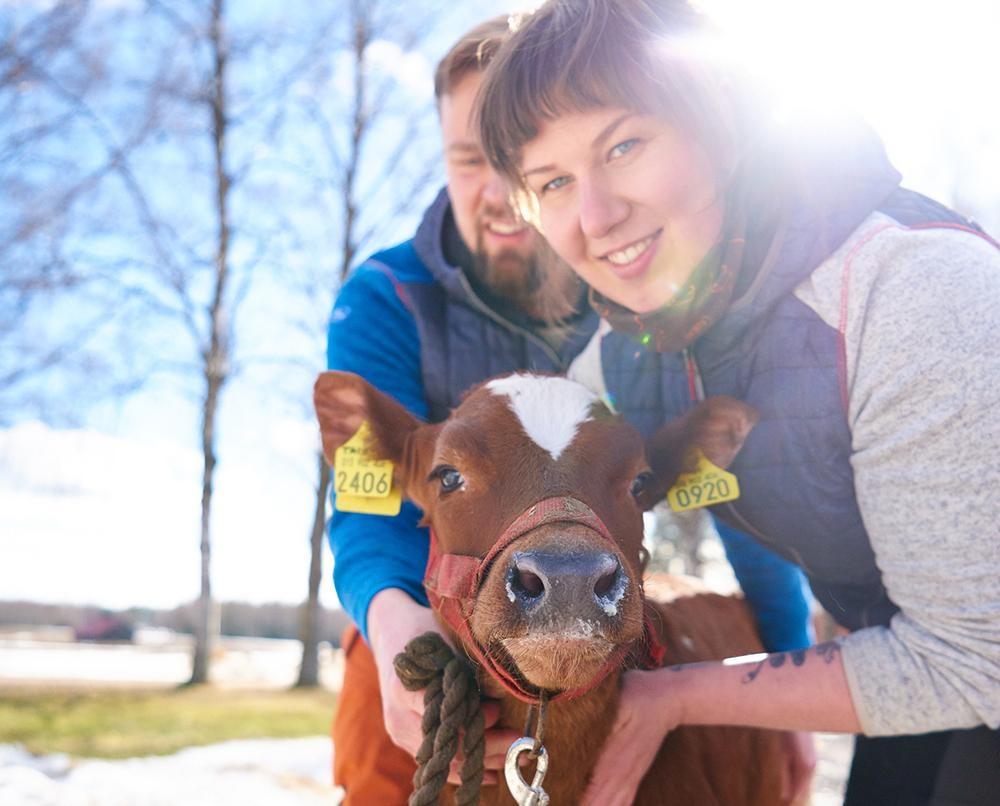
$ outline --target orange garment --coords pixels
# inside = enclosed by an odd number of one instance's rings
[[[412,789],[412,779],[416,765],[411,755],[393,743],[384,726],[377,670],[372,652],[353,624],[344,631],[341,644],[345,653],[345,668],[344,679],[333,724],[334,762],[333,767],[334,783],[347,791],[343,806],[405,806]]]

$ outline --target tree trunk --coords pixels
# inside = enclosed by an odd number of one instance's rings
[[[206,389],[203,410],[202,435],[204,460],[201,523],[201,591],[197,613],[194,654],[190,684],[202,684],[208,681],[211,644],[219,626],[213,616],[210,575],[211,544],[210,535],[210,515],[216,459],[215,455],[214,428],[220,394],[228,378],[230,353],[229,318],[226,306],[226,293],[229,276],[230,223],[228,216],[228,205],[231,182],[225,168],[227,126],[226,83],[227,55],[223,29],[224,0],[214,0],[212,5],[210,37],[214,59],[209,107],[215,160],[217,235],[213,294],[207,311],[211,331],[207,348],[202,355]]]
[[[218,394],[222,385],[222,380],[209,374],[202,421],[202,439],[204,460],[201,509],[201,535],[200,544],[201,566],[201,590],[196,615],[194,656],[189,684],[207,683],[212,645],[215,631],[214,626],[210,571],[211,559],[210,518],[216,457],[214,451],[214,425],[218,402]]]
[[[299,675],[295,687],[316,687],[319,683],[319,662],[318,655],[320,611],[319,592],[322,576],[322,548],[326,533],[326,516],[330,479],[330,469],[321,451],[318,455],[319,475],[315,510],[310,539],[311,553],[308,600],[303,604],[301,633],[302,651],[302,658]]]

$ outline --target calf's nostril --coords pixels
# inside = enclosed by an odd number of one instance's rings
[[[599,577],[595,584],[594,590],[596,595],[602,597],[606,596],[611,589],[615,582],[618,574],[618,568]]]
[[[541,578],[533,572],[524,569],[520,569],[515,572],[512,582],[514,589],[518,592],[530,598],[536,598],[544,592],[544,584]]]
[[[618,606],[623,596],[627,582],[624,571],[617,559],[613,558],[613,567],[599,576],[594,586],[594,593],[596,601],[601,610],[609,617],[615,617],[618,613]]]

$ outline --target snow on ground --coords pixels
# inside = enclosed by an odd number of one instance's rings
[[[122,761],[76,760],[62,754],[34,757],[16,745],[0,745],[0,803],[8,806],[230,806],[332,806],[340,801],[341,792],[329,785],[333,750],[327,737],[298,739],[234,741],[198,748],[189,748],[171,756],[127,759]],[[851,752],[851,737],[817,734],[817,747],[820,758],[812,795],[811,806],[839,806],[843,799],[843,777]]]
[[[332,752],[329,737],[296,739],[232,741],[204,747],[188,748],[172,756],[137,758],[116,761],[73,759],[62,754],[35,758],[18,745],[0,745],[0,803],[10,806],[230,806],[330,806],[340,801],[340,794],[330,785]]]
[[[179,684],[189,679],[191,671],[191,638],[160,630],[139,629],[134,644],[103,644],[73,643],[71,632],[33,630],[0,632],[0,682],[37,684],[140,685]],[[213,683],[229,687],[264,688],[288,688],[296,681],[301,657],[301,644],[294,640],[224,637],[215,644],[210,676]],[[339,689],[343,664],[341,652],[322,643],[320,651],[320,676],[322,685],[333,690]]]

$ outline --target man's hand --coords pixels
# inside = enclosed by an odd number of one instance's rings
[[[792,806],[800,806],[809,802],[812,780],[817,761],[817,756],[812,732],[792,731],[784,733],[782,739],[786,757],[783,782],[782,803]]]
[[[667,670],[645,671],[635,670],[624,673],[616,717],[599,756],[583,799],[584,806],[628,806],[633,803],[642,780],[653,761],[667,733],[682,723],[679,697],[671,697],[667,689]]]
[[[442,630],[431,610],[415,602],[408,594],[398,589],[385,589],[376,594],[369,605],[368,618],[368,636],[377,667],[385,727],[393,742],[414,756],[423,740],[421,721],[424,708],[422,691],[412,692],[406,690],[397,676],[393,664],[394,656],[403,651],[410,640],[429,631],[441,634],[445,641],[454,648],[450,639]],[[486,725],[485,784],[495,784],[497,780],[496,770],[502,769],[507,749],[519,735],[514,731],[490,728],[496,724],[500,715],[498,703],[485,700],[482,705]],[[461,783],[458,775],[459,759],[455,759],[449,781],[456,784]]]

